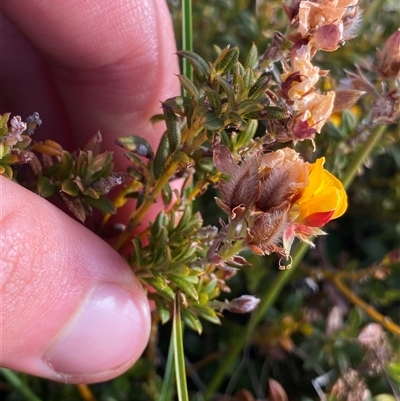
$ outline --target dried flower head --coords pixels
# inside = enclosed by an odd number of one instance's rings
[[[234,313],[248,313],[252,311],[256,308],[260,301],[260,299],[250,295],[242,295],[241,297],[232,299],[231,301],[226,300],[221,306],[221,313],[224,309]]]
[[[377,71],[382,77],[386,79],[391,78],[396,78],[400,77],[400,28],[390,36],[387,40],[385,44],[382,49],[377,51],[377,55],[378,63]]]
[[[339,47],[340,43],[353,37],[359,22],[359,17],[357,4],[359,0],[330,0],[308,1],[302,1],[294,0],[290,6],[286,6],[285,10],[291,22],[292,26],[296,28],[297,34],[289,37],[294,40],[301,38],[308,38],[311,45],[314,50],[334,51]]]
[[[331,220],[342,215],[347,207],[347,199],[345,191],[340,181],[323,168],[325,158],[320,158],[314,164],[306,163],[294,149],[286,148],[267,153],[257,152],[251,155],[240,163],[236,163],[229,151],[224,145],[220,144],[214,147],[214,156],[215,166],[220,170],[230,175],[230,179],[220,182],[219,187],[221,191],[222,200],[217,201],[221,208],[234,220],[240,216],[247,224],[246,243],[253,252],[260,255],[276,252],[289,257],[290,248],[295,236],[306,242],[310,236],[324,234],[319,228]]]

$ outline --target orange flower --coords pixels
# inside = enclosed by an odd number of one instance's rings
[[[326,158],[320,158],[313,164],[308,164],[309,176],[309,183],[301,193],[300,197],[293,203],[292,211],[297,215],[294,222],[303,225],[310,227],[321,227],[333,219],[340,217],[347,210],[347,196],[344,188],[341,182],[329,172],[322,167]]]

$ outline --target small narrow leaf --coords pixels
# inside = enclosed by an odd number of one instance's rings
[[[208,64],[200,56],[193,52],[185,50],[177,51],[177,55],[180,57],[186,58],[193,67],[194,74],[198,81],[201,83],[208,81],[210,73],[210,68]]]
[[[193,284],[190,283],[184,278],[173,275],[168,275],[169,280],[173,283],[187,295],[194,299],[194,300],[198,301],[198,294]]]
[[[162,137],[153,162],[153,174],[155,179],[159,179],[161,176],[165,168],[165,164],[167,160],[170,153],[170,150],[168,136],[167,131]]]
[[[256,46],[254,42],[253,42],[249,52],[247,56],[245,61],[244,66],[245,69],[250,68],[252,69],[255,68],[258,62],[258,51]]]
[[[208,87],[204,87],[203,89],[208,103],[211,107],[216,116],[219,116],[221,112],[221,99],[219,94],[215,91]]]
[[[231,109],[234,109],[235,105],[235,95],[233,90],[231,86],[225,79],[220,76],[216,76],[216,79],[217,81],[221,86],[227,97],[228,102]]]
[[[162,103],[164,104],[170,108],[173,112],[179,115],[184,116],[187,114],[187,110],[190,104],[191,104],[191,100],[189,98],[181,96],[177,96],[168,99]],[[164,116],[162,119],[164,120]]]
[[[85,202],[91,206],[95,208],[104,214],[115,214],[116,212],[116,208],[114,204],[110,199],[103,195],[102,195],[97,199],[90,196],[85,197]]]
[[[146,157],[152,159],[154,155],[151,147],[149,143],[144,139],[138,136],[132,136],[127,136],[118,138],[115,142],[115,144],[130,152],[132,152],[140,156]]]
[[[131,165],[130,167],[131,167],[136,170],[145,181],[149,182],[151,179],[151,175],[149,170],[145,163],[134,153],[132,152],[128,152],[123,155],[130,161]]]
[[[184,323],[190,328],[195,331],[200,335],[201,335],[202,331],[202,325],[200,321],[190,310],[186,309],[182,309],[181,313]]]
[[[174,300],[174,292],[169,286],[166,280],[160,274],[155,271],[152,271],[153,277],[150,277],[143,279],[151,286],[161,295],[168,299]]]
[[[188,95],[189,95],[191,99],[197,101],[199,97],[199,92],[197,88],[193,82],[187,77],[183,75],[178,75],[178,78],[181,84],[186,91]]]
[[[217,67],[218,74],[222,74],[233,68],[237,62],[239,57],[239,49],[236,47],[229,49],[229,51],[224,56]]]
[[[179,124],[178,119],[174,112],[170,109],[163,103],[163,110],[165,118],[166,125],[167,127],[167,131],[169,146],[171,153],[178,149],[181,143],[181,130]]]
[[[248,123],[247,129],[238,133],[237,138],[236,147],[239,148],[247,145],[249,142],[254,136],[256,132],[258,125],[258,121],[256,120],[249,120]]]
[[[271,77],[267,75],[263,75],[256,81],[250,89],[248,95],[250,99],[258,99],[262,96],[263,96],[265,91],[268,87],[269,86],[271,81]]]
[[[160,299],[156,298],[155,299],[156,307],[160,317],[161,323],[163,324],[167,323],[170,319],[171,315],[169,310],[166,306]]]

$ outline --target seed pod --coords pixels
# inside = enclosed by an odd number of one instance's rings
[[[165,132],[162,137],[153,162],[153,175],[155,179],[159,179],[161,176],[165,168],[165,164],[170,154],[170,150],[168,136],[167,132]]]

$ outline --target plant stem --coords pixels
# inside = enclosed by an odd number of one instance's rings
[[[31,401],[42,401],[37,395],[33,393],[29,387],[23,382],[17,374],[10,370],[4,368],[0,368],[0,372],[12,387],[23,396],[26,400]]]
[[[171,161],[168,167],[156,184],[154,188],[151,192],[150,197],[146,199],[144,203],[137,209],[131,214],[129,226],[132,228],[136,227],[140,222],[143,217],[149,209],[154,203],[157,197],[161,192],[164,187],[168,182],[171,177],[176,171],[179,165],[177,162]],[[114,247],[114,249],[118,250],[124,245],[125,241],[129,238],[131,234],[131,230],[127,229],[120,235]]]
[[[278,273],[275,279],[267,289],[260,296],[261,301],[258,307],[252,316],[247,326],[246,332],[250,335],[259,323],[264,317],[266,313],[276,300],[280,293],[295,271],[298,265],[302,259],[308,248],[308,245],[300,242],[293,253],[293,260],[291,269],[286,270]],[[238,355],[245,346],[248,336],[244,335],[236,339],[229,352],[227,357],[223,362],[211,381],[207,389],[205,396],[205,400],[209,400],[213,394],[220,386],[226,375],[229,371]]]
[[[299,243],[292,254],[293,260],[291,269],[278,273],[276,277],[271,284],[260,296],[261,301],[257,309],[248,323],[246,331],[249,335],[234,339],[236,340],[231,346],[229,353],[214,376],[207,389],[205,396],[205,400],[209,400],[212,396],[219,388],[238,356],[245,346],[248,336],[250,336],[257,326],[263,319],[266,313],[276,300],[284,287],[292,276],[300,263],[308,248],[308,245],[304,243]],[[353,181],[356,175],[358,170],[364,163],[379,142],[386,129],[386,126],[377,126],[371,134],[368,139],[355,153],[352,161],[346,170],[342,181],[345,188],[348,188]]]
[[[89,385],[83,384],[77,384],[76,386],[79,393],[81,397],[84,401],[96,401],[96,399],[94,395],[88,386]]]
[[[174,313],[172,334],[174,346],[175,368],[176,373],[177,393],[179,401],[189,401],[187,388],[186,377],[184,354],[183,341],[183,333],[182,322],[180,312],[180,293],[179,291],[175,294],[174,307]]]
[[[374,320],[379,323],[389,331],[398,336],[400,336],[400,327],[395,324],[395,323],[385,316],[381,314],[374,308],[366,302],[359,297],[346,286],[339,277],[335,276],[335,274],[325,274],[325,277],[331,281],[346,297],[352,303],[362,309]]]
[[[378,144],[387,128],[387,126],[383,125],[378,125],[370,135],[366,142],[363,144],[361,146],[355,154],[351,162],[347,168],[345,174],[341,180],[343,184],[346,189],[350,186],[354,179],[360,167],[361,167],[377,145]]]
[[[193,29],[192,24],[192,0],[182,0],[181,4],[182,6],[182,49],[184,50],[193,51],[193,38],[192,33]],[[187,76],[191,80],[193,80],[193,71],[191,66],[187,59],[183,59],[183,75]]]

